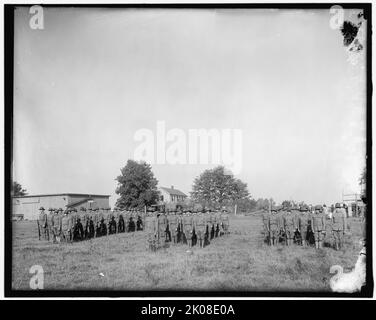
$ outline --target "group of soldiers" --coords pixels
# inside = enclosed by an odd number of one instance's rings
[[[146,212],[133,209],[131,210],[121,211],[115,208],[113,211],[109,208],[102,208],[88,209],[81,207],[79,211],[75,208],[63,210],[50,208],[48,215],[44,207],[41,207],[37,222],[39,240],[44,239],[55,243],[63,241],[70,242],[100,237],[117,233],[129,232],[146,230],[149,248],[153,251],[165,246],[167,242],[176,243],[186,243],[190,248],[194,245],[199,245],[201,249],[213,239],[229,232],[229,217],[226,210],[174,210],[166,212]]]
[[[118,233],[138,231],[144,229],[144,225],[145,213],[134,210],[120,211],[117,209],[112,210],[109,208],[95,208],[86,210],[83,206],[78,211],[76,208],[64,210],[60,208],[58,209],[48,208],[49,213],[47,214],[45,208],[41,206],[38,221],[37,219],[39,240],[43,238],[49,241],[50,239],[55,243],[63,240],[67,242],[78,241]]]
[[[229,217],[226,210],[203,210],[184,210],[164,212],[155,212],[147,215],[145,221],[145,229],[147,233],[149,249],[153,251],[165,246],[168,241],[174,244],[183,243],[188,244],[189,248],[197,244],[201,249],[215,238],[229,233]]]
[[[338,250],[342,248],[344,243],[344,236],[347,229],[346,216],[346,212],[342,204],[337,203],[333,212],[330,218],[323,212],[323,206],[317,204],[312,211],[305,205],[298,207],[279,207],[265,208],[262,215],[263,225],[263,230],[265,242],[272,246],[278,245],[282,241],[288,246],[295,244],[306,246],[314,243],[317,249],[322,248],[327,234],[327,227],[330,227],[334,242],[335,249]],[[329,223],[326,222],[329,219]]]

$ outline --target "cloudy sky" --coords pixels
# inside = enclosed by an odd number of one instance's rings
[[[358,178],[364,165],[365,155],[365,65],[364,52],[357,55],[355,64],[344,47],[340,32],[330,27],[330,12],[326,10],[154,10],[44,8],[44,30],[32,30],[29,25],[30,15],[27,8],[19,8],[15,14],[14,152],[13,177],[32,194],[69,192],[111,194],[111,205],[115,202],[116,177],[128,159],[132,158],[140,142],[135,140],[135,133],[142,128],[156,132],[157,121],[164,121],[167,131],[176,128],[188,133],[188,129],[239,129],[242,133],[242,167],[236,176],[246,182],[253,197],[272,197],[278,201],[290,199],[312,203],[332,203],[341,199],[342,192],[358,192]],[[188,194],[195,176],[215,165],[154,163],[152,167],[160,186],[175,186]]]

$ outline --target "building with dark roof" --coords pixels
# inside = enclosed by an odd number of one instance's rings
[[[74,208],[78,209],[82,207],[87,209],[92,208],[109,208],[109,199],[110,195],[83,194],[75,193],[62,193],[60,194],[51,194],[31,195],[12,197],[12,217],[22,217],[27,220],[35,220],[39,216],[39,207],[44,207],[46,211],[50,208],[61,208],[64,210],[68,208]]]

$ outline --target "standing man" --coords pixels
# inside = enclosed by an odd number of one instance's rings
[[[323,204],[323,212],[326,218],[329,216],[329,211],[326,205],[327,204]]]
[[[80,214],[76,208],[71,209],[73,210],[76,222],[76,226],[77,238],[80,238],[78,239],[83,240],[84,236],[84,232]]]
[[[157,214],[158,220],[157,219],[158,227],[158,246],[160,247],[164,247],[166,243],[166,236],[168,221],[165,213],[164,212],[160,212],[162,213]]]
[[[94,238],[95,234],[95,229],[96,223],[94,213],[90,207],[88,210],[88,237],[89,239]]]
[[[88,238],[88,229],[89,217],[88,215],[85,207],[81,207],[80,210],[79,214],[81,225],[82,223],[82,239],[84,239]]]
[[[204,214],[204,210],[201,210],[198,214],[193,217],[193,223],[196,236],[199,243],[200,248],[203,248],[205,244],[206,225],[205,220]]]
[[[286,208],[286,212],[283,218],[283,229],[285,236],[286,243],[284,243],[288,246],[291,246],[293,241],[295,231],[297,227],[296,224],[295,216],[292,214],[291,209],[292,208],[288,207]]]
[[[116,234],[117,226],[117,224],[115,214],[112,210],[111,212],[111,208],[107,208],[104,210],[106,210],[108,218],[108,234]]]
[[[119,211],[119,216],[118,229],[118,233],[124,233],[125,231],[125,221],[124,219],[125,211]]]
[[[226,209],[223,209],[221,215],[222,226],[224,234],[228,234],[229,232],[229,217],[228,213]]]
[[[98,207],[97,209],[96,207],[95,212],[97,216],[97,236],[101,237],[107,234],[106,226],[104,220],[104,216],[102,210],[101,211]]]
[[[101,213],[102,211],[102,218],[103,216],[102,222],[103,220],[102,229],[102,235],[106,235],[105,236],[109,234],[110,220],[110,216],[108,212],[105,208],[101,208],[100,211]]]
[[[137,231],[142,231],[144,228],[142,219],[141,214],[141,212],[139,211],[137,211],[137,215],[136,228]]]
[[[314,235],[315,245],[316,249],[322,248],[323,247],[323,243],[326,231],[326,225],[325,221],[326,219],[323,213],[322,212],[322,206],[320,205],[316,205],[315,208],[315,213],[312,217],[312,231]]]
[[[70,215],[70,210],[67,209],[64,213],[64,215],[61,220],[61,229],[63,238],[65,242],[71,242],[72,240],[72,219]]]
[[[147,236],[149,247],[150,250],[154,252],[156,251],[156,244],[158,235],[158,231],[157,218],[155,214],[150,212],[145,216],[145,221]]]
[[[269,211],[269,210],[268,206],[265,206],[262,213],[263,234],[264,238],[264,242],[270,244],[270,238],[269,240],[270,233],[269,226],[269,222],[271,214]]]
[[[49,240],[48,230],[48,226],[47,215],[45,212],[44,206],[39,208],[40,211],[38,219],[38,227],[39,241],[40,239],[40,235],[42,234],[44,239],[47,240],[45,239]]]
[[[63,212],[62,208],[59,208],[54,214],[52,218],[53,231],[54,237],[54,243],[59,242],[60,242],[61,226],[61,213]]]
[[[300,212],[298,216],[298,231],[300,235],[301,241],[301,245],[306,247],[307,243],[307,239],[308,229],[311,222],[311,216],[308,209],[304,204],[300,209]]]
[[[278,245],[280,226],[280,220],[278,215],[277,214],[277,210],[274,206],[273,208],[272,206],[271,213],[269,220],[269,226],[268,228],[270,233],[269,236],[270,245],[273,246],[274,246]]]
[[[52,240],[54,239],[53,235],[53,231],[52,218],[54,214],[54,210],[53,208],[49,208],[49,214],[47,216],[47,226],[49,237],[50,238],[51,236]]]
[[[182,223],[183,221],[183,228],[184,234],[188,244],[189,248],[193,247],[192,246],[193,228],[193,221],[190,210],[183,216]]]
[[[171,212],[168,217],[168,225],[169,235],[173,243],[176,244],[178,239],[178,218],[176,214],[176,212],[175,210]]]
[[[335,246],[335,250],[339,250],[343,247],[344,233],[345,235],[347,225],[346,224],[346,215],[344,211],[342,211],[339,203],[337,203],[335,207],[335,209],[332,215],[332,230],[334,241]]]
[[[277,209],[277,215],[279,222],[279,230],[277,238],[277,242],[279,243],[281,238],[282,239],[285,241],[286,241],[286,235],[284,229],[284,217],[286,213],[285,208],[282,206],[278,206]]]

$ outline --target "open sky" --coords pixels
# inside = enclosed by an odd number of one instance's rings
[[[30,16],[28,8],[19,8],[15,12],[14,134],[13,175],[31,194],[70,192],[111,194],[111,205],[115,202],[116,177],[140,143],[133,138],[139,129],[156,130],[157,121],[165,121],[166,130],[177,128],[186,132],[190,129],[239,129],[242,133],[242,167],[236,176],[246,182],[253,198],[272,197],[278,202],[289,199],[315,204],[340,201],[342,192],[359,192],[358,179],[365,163],[365,119],[366,85],[365,52],[358,53],[357,63],[351,63],[340,32],[330,27],[330,14],[328,10],[163,10],[44,8],[44,30],[32,30],[29,25]],[[160,186],[173,186],[187,193],[191,190],[193,179],[212,165],[186,164],[155,164],[151,166]]]

